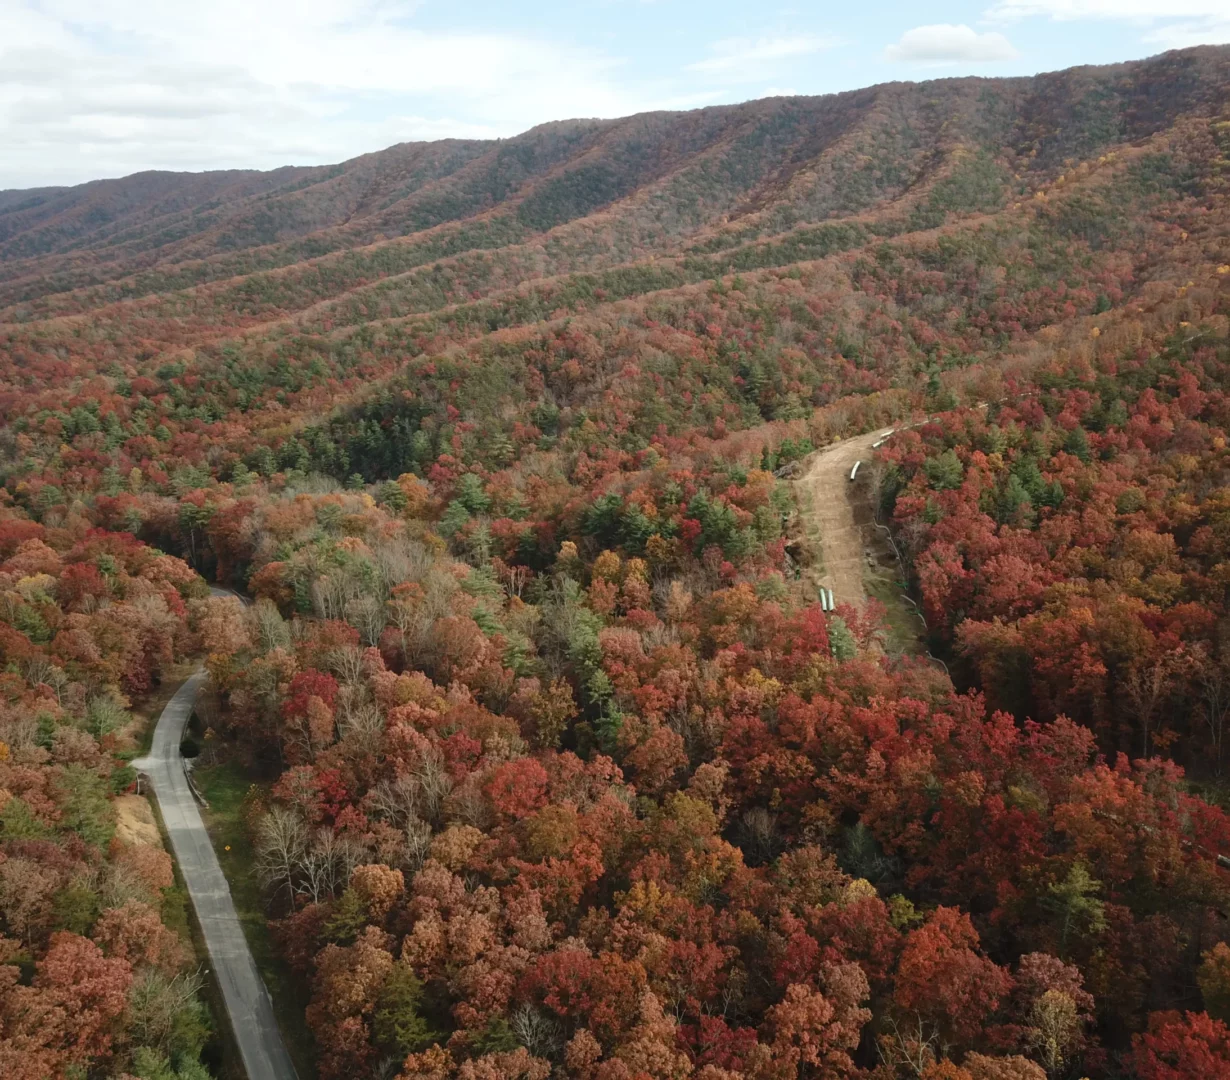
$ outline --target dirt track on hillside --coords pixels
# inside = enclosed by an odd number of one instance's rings
[[[809,459],[800,478],[800,517],[806,541],[812,547],[815,560],[805,573],[817,590],[822,586],[832,590],[836,603],[851,603],[860,608],[865,604],[864,571],[867,555],[867,545],[864,531],[870,523],[858,520],[850,472],[856,462],[862,460],[866,470],[873,455],[872,446],[889,428],[877,428],[873,432],[846,440],[820,450]]]

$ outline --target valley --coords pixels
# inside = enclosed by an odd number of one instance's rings
[[[234,1075],[371,1080],[1193,1080],[1230,1075],[1230,882],[1216,856],[1230,849],[1223,777],[1230,680],[1230,47],[1198,46],[1128,63],[1004,79],[956,78],[537,127],[511,138],[407,142],[329,166],[132,176],[0,195],[0,1076],[191,1080]],[[134,794],[140,769],[152,778],[183,884]],[[203,820],[183,781],[184,752],[219,802]],[[195,942],[182,914],[188,897],[204,932]]]

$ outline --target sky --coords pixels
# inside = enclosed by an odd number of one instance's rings
[[[72,184],[150,169],[198,170],[332,163],[403,141],[451,137],[508,137],[544,121],[576,117],[615,117],[653,109],[686,109],[776,95],[829,93],[883,82],[963,75],[1007,76],[1140,58],[1172,48],[1230,41],[1230,0],[953,0],[774,4],[771,0],[78,0],[0,0],[0,189]]]

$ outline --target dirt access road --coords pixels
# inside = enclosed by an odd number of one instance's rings
[[[849,480],[855,462],[862,460],[864,469],[868,468],[874,453],[871,447],[891,429],[884,427],[822,448],[811,457],[797,482],[800,489],[800,519],[806,541],[812,548],[815,561],[804,572],[817,591],[822,586],[831,590],[836,603],[850,603],[861,608],[867,599],[864,583],[869,547],[866,531],[872,528],[870,511],[861,497],[862,488]]]

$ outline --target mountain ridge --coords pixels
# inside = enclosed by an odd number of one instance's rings
[[[510,139],[402,143],[334,165],[192,174],[148,172],[66,188],[32,190],[21,202],[0,198],[0,304],[6,307],[95,284],[119,282],[154,266],[179,267],[183,282],[216,280],[450,228],[495,221],[506,233],[537,235],[652,194],[665,227],[680,235],[759,213],[787,221],[821,221],[879,204],[929,174],[928,154],[942,161],[944,144],[1010,152],[1021,176],[1042,179],[1064,159],[1150,135],[1182,113],[1207,111],[1218,98],[1208,90],[1230,84],[1228,49],[1202,46],[1135,62],[999,80],[968,77],[917,83],[896,82],[820,97],[782,97],[690,111],[654,112],[610,120],[569,120],[540,125]],[[885,157],[888,174],[878,177],[852,171],[845,157],[870,151]],[[1077,122],[1049,124],[1046,102],[1072,112]],[[829,171],[829,182],[804,191],[804,181],[818,169]],[[130,283],[121,296],[160,290]],[[671,182],[694,189],[671,196]],[[669,244],[641,243],[649,251],[665,250]]]

